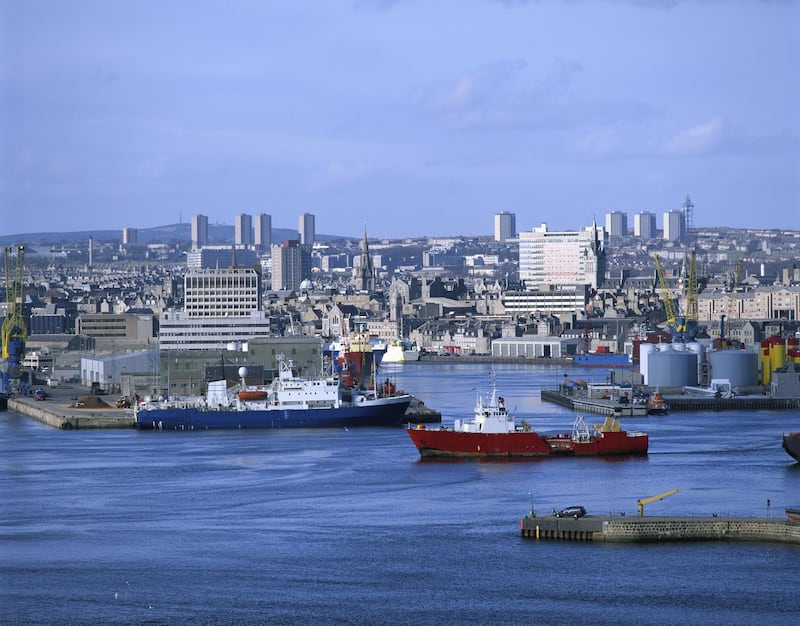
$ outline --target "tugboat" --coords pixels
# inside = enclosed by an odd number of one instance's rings
[[[668,411],[668,406],[659,392],[655,392],[649,399],[647,405],[647,413],[650,415],[666,415]]]
[[[621,429],[619,419],[607,416],[603,425],[590,430],[582,416],[577,416],[571,432],[550,435],[538,434],[523,420],[519,423],[508,413],[502,396],[494,402],[494,393],[486,402],[479,396],[474,412],[474,418],[470,420],[456,420],[453,427],[426,428],[423,424],[406,430],[422,458],[525,458],[567,456],[640,455],[646,455],[648,448],[648,435],[641,432],[628,432]]]

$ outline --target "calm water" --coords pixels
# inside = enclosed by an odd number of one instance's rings
[[[582,503],[591,513],[636,512],[636,499],[678,488],[681,492],[647,507],[651,514],[743,515],[783,517],[783,507],[800,504],[800,468],[780,448],[780,433],[800,428],[799,412],[682,414],[625,420],[624,426],[651,434],[650,454],[644,459],[561,459],[520,462],[422,462],[403,429],[358,429],[327,431],[215,432],[57,431],[12,413],[0,414],[0,621],[10,624],[236,624],[240,623],[427,624],[645,623],[796,624],[800,619],[797,597],[800,548],[777,544],[706,543],[669,545],[611,545],[521,540],[517,524],[533,505],[540,516],[555,507]],[[574,413],[539,401],[539,388],[555,386],[565,371],[539,366],[497,366],[417,363],[385,370],[397,383],[443,413],[445,422],[470,414],[478,391],[489,391],[493,377],[509,408],[542,431],[569,429]],[[567,374],[590,378],[598,374],[571,370]]]

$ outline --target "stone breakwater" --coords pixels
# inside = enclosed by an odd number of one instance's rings
[[[800,545],[800,524],[793,524],[784,519],[700,517],[663,517],[587,516],[579,519],[548,517],[534,517],[528,516],[520,520],[521,536],[526,538],[624,543],[651,542],[724,541],[754,541],[790,543]]]

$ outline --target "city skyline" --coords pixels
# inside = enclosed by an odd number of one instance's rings
[[[688,193],[696,203],[694,226],[797,229],[800,200],[800,122],[796,73],[800,50],[793,26],[800,21],[799,3],[751,0],[729,3],[677,0],[643,3],[636,0],[577,1],[476,0],[470,3],[376,0],[330,3],[255,4],[237,0],[223,11],[214,3],[151,5],[81,1],[0,3],[0,33],[7,45],[0,71],[4,94],[0,133],[0,205],[5,208],[0,235],[47,231],[107,230],[183,223],[200,213],[211,223],[233,224],[235,214],[270,215],[274,229],[293,228],[302,212],[316,216],[315,232],[356,237],[364,228],[376,238],[491,234],[494,214],[515,213],[517,232],[528,231],[545,221],[554,230],[575,229],[616,210],[633,215],[677,211]]]

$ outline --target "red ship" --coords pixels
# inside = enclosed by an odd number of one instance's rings
[[[648,435],[641,432],[627,432],[620,428],[619,420],[613,417],[607,417],[603,425],[590,431],[582,416],[577,417],[571,433],[550,435],[538,434],[523,420],[519,425],[505,408],[503,398],[499,397],[495,404],[493,398],[486,403],[479,397],[473,420],[456,420],[453,427],[426,428],[423,424],[406,430],[423,458],[524,458],[565,456],[646,455],[648,448]]]

